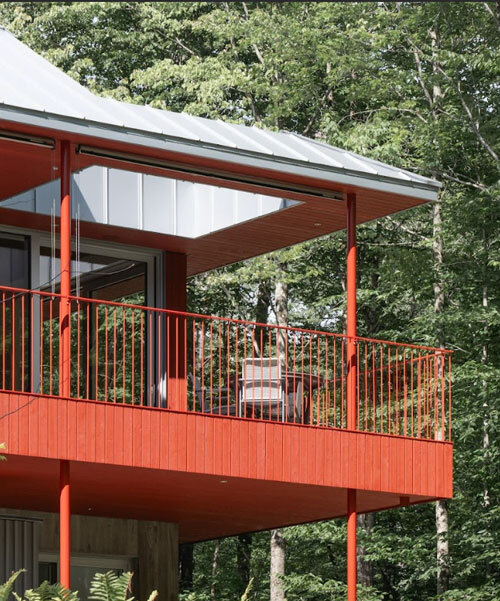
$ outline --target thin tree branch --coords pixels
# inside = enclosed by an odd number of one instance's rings
[[[498,162],[498,156],[481,134],[479,129],[479,125],[475,119],[470,108],[465,101],[459,83],[454,81],[439,65],[436,66],[439,71],[455,89],[458,95],[463,108],[470,122],[472,129],[478,140],[483,147],[494,160]]]
[[[491,15],[497,26],[497,28],[500,33],[500,20],[499,16],[495,14],[495,13],[490,6],[488,2],[483,2],[483,4],[487,12]],[[498,5],[498,0],[497,2],[497,7]]]

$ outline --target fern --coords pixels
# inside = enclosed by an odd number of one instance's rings
[[[0,601],[8,601],[13,589],[15,582],[21,573],[25,572],[27,570],[21,569],[12,574],[8,580],[4,584],[0,585]]]
[[[119,575],[112,571],[105,573],[96,573],[91,584],[89,597],[90,601],[134,601],[134,597],[128,597],[131,587],[132,572],[125,572]]]
[[[252,577],[249,582],[247,587],[244,593],[241,598],[241,601],[248,601],[251,590],[253,585],[254,578]]]
[[[25,599],[19,599],[16,601],[79,601],[78,592],[73,592],[66,589],[58,583],[53,585],[46,581],[45,581],[35,589],[30,589],[25,592]]]

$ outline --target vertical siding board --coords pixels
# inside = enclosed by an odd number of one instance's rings
[[[29,447],[29,424],[30,406],[34,401],[28,397],[19,397],[19,430],[20,434],[19,439],[19,454],[27,454]]]
[[[265,435],[265,454],[264,458],[265,464],[265,468],[264,477],[269,480],[272,480],[274,476],[273,463],[273,442],[274,430],[272,424],[264,423]]]
[[[307,455],[308,450],[307,445],[307,428],[298,428],[299,448],[299,482],[305,482],[307,477],[308,458]]]
[[[231,447],[231,420],[227,420],[221,417],[223,436],[223,460],[222,464],[223,474],[227,475],[230,474],[232,460],[233,450]]]
[[[168,433],[167,437],[163,436],[162,440],[165,440],[162,453],[161,461],[165,468],[175,470],[179,469],[179,445],[178,441],[179,435],[179,423],[178,414],[162,413],[163,418],[162,423],[166,428]]]
[[[300,427],[290,427],[290,450],[291,472],[291,482],[299,482],[300,464],[300,440],[299,436],[300,432]]]
[[[397,447],[398,447],[397,469],[397,493],[405,493],[405,472],[406,468],[405,453],[405,441],[403,438],[399,438]]]
[[[159,458],[161,443],[160,421],[162,412],[160,411],[150,411],[150,442],[149,449],[150,457],[148,466],[154,469],[158,469],[160,467]]]
[[[187,432],[188,428],[187,421],[187,415],[183,413],[177,414],[178,418],[179,427],[178,428],[178,439],[177,443],[178,453],[178,469],[182,471],[187,471]]]
[[[133,431],[133,416],[131,411],[128,411],[128,408],[120,406],[119,410],[123,412],[123,447],[124,461],[131,462],[133,455],[133,450],[134,446],[133,441],[134,436]]]
[[[86,421],[86,435],[88,454],[88,461],[92,462],[96,460],[96,448],[97,440],[96,442],[95,421],[95,410],[96,408],[95,403],[87,402]],[[131,455],[128,455],[129,459],[130,459]]]
[[[211,418],[214,423],[214,473],[221,474],[223,470],[223,439],[222,420],[217,418]]]
[[[68,399],[58,399],[54,402],[56,404],[58,433],[57,436],[57,455],[60,457],[67,458],[68,421],[67,417]]]
[[[28,446],[27,455],[35,455],[39,454],[39,438],[40,416],[40,397],[30,397],[30,404],[28,428],[29,428],[28,437]],[[4,439],[0,430],[0,440],[4,440]],[[0,413],[3,414],[0,407]]]
[[[68,441],[68,457],[73,458],[77,456],[77,421],[78,409],[79,403],[72,401],[68,406],[68,434],[69,432]]]
[[[314,484],[324,485],[325,480],[324,476],[325,456],[325,430],[319,430],[316,434],[316,444],[314,464]]]
[[[373,462],[372,475],[373,489],[377,491],[381,490],[382,483],[381,472],[382,469],[381,464],[381,443],[382,437],[377,435],[373,435]]]
[[[391,463],[389,453],[389,438],[386,436],[380,436],[380,454],[381,476],[381,490],[388,491],[389,489],[389,479],[390,465]]]
[[[106,408],[104,404],[96,403],[95,406],[95,428],[96,450],[96,461],[101,462],[105,462],[106,429]]]
[[[58,457],[58,430],[57,409],[58,399],[49,398],[47,399],[48,411],[48,429],[47,452],[49,457]]]
[[[412,494],[417,495],[421,494],[421,459],[420,446],[418,440],[412,440],[413,471],[412,478]]]
[[[240,425],[240,477],[249,477],[249,421],[242,421]]]
[[[453,446],[450,444],[445,444],[445,464],[446,484],[446,488],[445,492],[446,496],[452,497],[453,491]]]
[[[291,481],[291,443],[290,445],[291,434],[293,430],[292,426],[283,428],[282,449],[283,457],[282,476],[285,481]]]
[[[39,445],[38,454],[48,456],[48,415],[47,398],[43,397],[39,397],[39,422],[38,429]]]
[[[86,403],[82,402],[76,404],[76,428],[75,432],[76,446],[76,451],[75,456],[77,460],[86,461],[88,453],[87,444],[87,410]],[[44,399],[40,399],[41,402]]]
[[[440,497],[444,496],[443,491],[445,483],[444,480],[444,444],[436,444],[436,474],[435,478],[436,484],[436,496]]]
[[[308,443],[308,464],[306,476],[305,481],[307,483],[316,483],[316,448],[319,441],[318,435],[320,431],[316,432],[313,428],[306,428],[304,429],[307,434],[306,438]]]
[[[104,452],[105,459],[106,463],[114,463],[114,439],[116,435],[116,431],[115,422],[116,414],[115,407],[109,405],[104,405],[105,421],[105,429]]]
[[[410,495],[412,494],[413,484],[413,441],[409,439],[405,439],[404,442],[405,471],[404,478],[404,486],[405,494]]]
[[[356,434],[356,488],[361,489],[366,488],[365,474],[366,474],[365,466],[366,458],[366,436],[362,433]]]
[[[431,495],[436,496],[438,487],[437,482],[437,472],[436,468],[437,462],[437,448],[441,445],[434,443],[428,443],[429,450],[430,454],[429,463],[429,477],[428,484],[429,490]]]
[[[196,415],[195,417],[195,439],[188,443],[191,448],[192,446],[192,452],[194,456],[194,468],[197,473],[205,473],[205,460],[207,439],[206,441],[207,422],[211,420],[205,419],[201,416]]]
[[[231,425],[231,452],[232,456],[231,463],[231,467],[230,471],[232,476],[237,477],[241,477],[241,448],[242,442],[241,431],[241,427],[244,423],[234,420],[229,420]]]
[[[145,467],[152,467],[152,447],[153,443],[152,432],[152,425],[153,415],[157,412],[141,409],[136,412],[141,414],[142,434],[142,440],[143,442],[141,450],[141,465]]]
[[[2,419],[0,422],[0,439],[6,442],[9,440],[8,431],[10,420],[6,419]],[[8,395],[4,393],[0,393],[0,415],[8,415]]]
[[[259,478],[265,479],[266,475],[266,456],[265,452],[266,448],[266,437],[265,424],[260,422],[256,422],[256,456],[255,454],[256,462],[256,477]]]
[[[358,472],[357,442],[359,435],[353,432],[348,432],[349,438],[349,460],[348,485],[351,488],[357,488]]]
[[[187,471],[194,472],[196,463],[196,453],[198,449],[198,445],[202,447],[203,443],[202,440],[197,437],[198,430],[196,422],[197,414],[185,414],[186,424],[186,467]]]
[[[203,473],[215,473],[214,450],[214,433],[215,429],[214,425],[216,420],[208,418],[210,419],[206,419],[205,434],[205,439],[203,447]]]
[[[115,415],[114,420],[113,452],[114,462],[118,464],[124,464],[126,459],[126,455],[124,455],[124,414],[125,412],[123,407],[117,405],[112,407]]]
[[[257,424],[252,422],[248,421],[248,452],[249,456],[248,461],[248,476],[251,478],[256,478],[257,476],[256,460],[257,454]]]
[[[364,474],[365,488],[369,490],[373,489],[374,485],[373,471],[374,465],[373,454],[373,450],[374,436],[371,434],[367,434],[365,437],[366,448],[365,455],[364,470]]]
[[[274,476],[275,480],[283,481],[283,441],[284,427],[278,426],[273,427],[275,431],[274,458]]]

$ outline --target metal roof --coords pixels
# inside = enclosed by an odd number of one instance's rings
[[[270,169],[284,173],[293,173],[366,188],[407,195],[424,200],[435,200],[440,185],[437,181],[292,133],[267,131],[259,128],[235,124],[131,104],[97,96],[15,38],[12,34],[0,28],[0,119],[100,137],[119,141]]]

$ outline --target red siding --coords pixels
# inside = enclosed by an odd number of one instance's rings
[[[350,487],[367,490],[388,492],[406,496],[450,497],[452,493],[452,444],[444,442],[400,438],[374,434],[306,427],[289,424],[255,422],[208,415],[179,413],[98,402],[67,400],[24,394],[0,393],[0,437],[7,445],[9,454],[52,458],[233,477],[250,478],[344,488]]]

